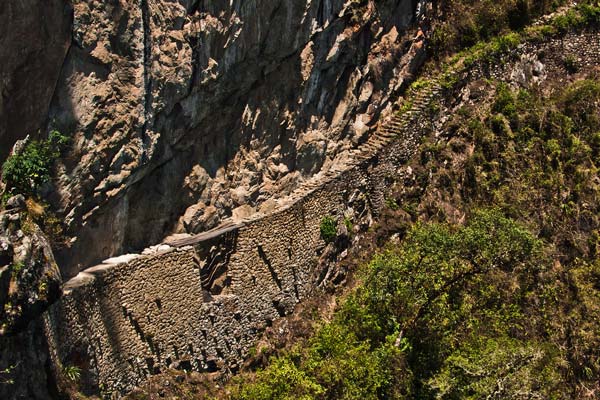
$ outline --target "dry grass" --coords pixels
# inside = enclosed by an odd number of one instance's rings
[[[45,207],[41,204],[32,198],[27,198],[26,203],[27,209],[29,214],[35,219],[41,218],[45,213]]]

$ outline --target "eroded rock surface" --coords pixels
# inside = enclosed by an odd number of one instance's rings
[[[35,134],[43,125],[46,119],[49,107],[70,41],[71,19],[72,14],[67,0],[5,0],[0,3],[0,161],[6,157],[15,141],[29,134]]]
[[[70,248],[59,257],[66,276],[110,256],[158,242],[169,232],[197,232],[212,228],[226,217],[242,218],[257,212],[265,201],[289,194],[299,183],[318,172],[336,166],[336,160],[365,139],[381,111],[403,82],[401,59],[412,37],[405,31],[414,20],[415,0],[362,1],[324,0],[317,1],[257,0],[163,1],[159,0],[111,1],[73,0],[73,41],[62,70],[48,118],[50,125],[73,137],[73,151],[60,168],[53,204],[63,213],[73,239]]]
[[[54,259],[51,247],[46,237],[28,213],[27,205],[22,194],[9,199],[6,206],[6,210],[0,212],[0,336],[12,334],[24,327],[32,320],[38,317],[46,307],[58,298],[62,281],[60,271]]]
[[[62,281],[60,272],[55,262],[49,242],[37,224],[32,220],[28,210],[34,205],[27,204],[23,196],[19,195],[8,200],[5,210],[0,213],[0,398],[13,399],[41,399],[50,398],[51,384],[48,345],[42,330],[41,313],[59,297]]]

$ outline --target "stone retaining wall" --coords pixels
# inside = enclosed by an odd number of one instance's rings
[[[64,297],[45,314],[46,333],[56,360],[82,368],[82,379],[85,387],[122,393],[165,367],[175,367],[205,371],[235,372],[254,344],[262,330],[274,320],[293,311],[295,304],[310,293],[323,277],[323,271],[318,270],[318,260],[325,246],[320,237],[319,224],[325,215],[334,215],[340,222],[344,216],[356,219],[383,207],[387,188],[400,168],[418,147],[419,140],[432,122],[422,101],[412,117],[406,120],[400,136],[395,139],[385,132],[394,119],[387,122],[341,171],[317,178],[297,191],[290,201],[271,214],[217,231],[180,241],[177,246],[162,245],[153,249],[154,253],[117,260],[84,271],[66,285]],[[598,32],[588,32],[583,34],[573,34],[541,44],[522,46],[510,55],[501,67],[475,69],[468,77],[469,81],[485,77],[509,77],[539,61],[543,63],[545,75],[564,73],[564,54],[576,54],[581,68],[598,66],[600,58],[600,42]]]
[[[325,245],[320,236],[320,221],[326,215],[333,215],[340,220],[346,210],[352,188],[364,186],[367,179],[361,168],[356,168],[279,212],[234,228],[228,232],[192,245],[161,250],[155,254],[137,256],[127,262],[101,265],[87,270],[67,284],[63,298],[48,311],[46,328],[57,358],[81,367],[84,386],[93,387],[102,384],[104,388],[121,392],[126,391],[149,375],[168,366],[205,371],[236,371],[262,330],[274,320],[293,311],[295,305],[312,289],[319,274],[315,270],[319,256]]]

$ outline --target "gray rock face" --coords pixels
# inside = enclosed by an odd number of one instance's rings
[[[7,210],[0,212],[0,399],[49,399],[53,384],[50,372],[48,345],[42,330],[42,312],[59,297],[62,281],[60,272],[55,262],[48,240],[28,213],[25,199],[20,195],[9,199],[6,206]]]
[[[7,200],[5,208],[8,210],[13,210],[20,211],[25,209],[26,207],[26,200],[24,196],[22,195],[17,195],[12,197]]]
[[[9,400],[26,399],[44,400],[56,398],[57,386],[54,380],[50,361],[49,346],[43,331],[43,321],[39,319],[33,321],[23,330],[13,336],[0,336],[0,349],[2,349],[2,356],[0,360],[0,398]]]
[[[49,126],[73,137],[73,152],[60,166],[53,204],[62,211],[73,239],[70,248],[58,257],[67,277],[102,259],[160,241],[168,232],[197,232],[214,227],[225,217],[251,214],[267,200],[288,194],[301,182],[320,171],[332,168],[339,158],[363,139],[403,78],[394,72],[408,39],[401,34],[412,21],[416,0],[396,0],[355,2],[340,0],[243,0],[168,1],[164,0],[114,1],[73,0],[72,45],[65,61],[48,116]]]
[[[35,134],[42,126],[47,116],[48,110],[70,41],[71,13],[67,0],[3,0],[0,5],[0,161],[6,157],[15,141],[23,138],[28,134]]]
[[[0,213],[0,337],[12,334],[22,329],[32,320],[37,318],[47,306],[57,299],[62,281],[60,272],[55,262],[49,242],[38,226],[28,214],[23,196],[19,195],[7,200],[7,210]]]

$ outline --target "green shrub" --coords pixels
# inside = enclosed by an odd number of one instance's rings
[[[54,149],[60,153],[70,144],[71,140],[69,137],[56,130],[50,132],[47,140]]]
[[[583,3],[578,5],[577,8],[581,14],[583,19],[590,24],[596,24],[600,23],[600,5],[596,4],[597,5],[587,4]]]
[[[577,59],[572,55],[568,55],[564,57],[563,62],[565,68],[569,74],[573,74],[577,72],[579,69],[578,62],[577,64]]]
[[[353,232],[354,226],[351,219],[347,217],[345,217],[343,222],[349,235],[351,235]]]
[[[29,196],[37,195],[41,186],[51,179],[52,166],[55,160],[60,157],[61,153],[65,148],[69,142],[69,138],[56,131],[52,131],[47,140],[36,140],[32,141],[26,145],[22,152],[10,156],[4,163],[2,167],[2,179],[6,185],[5,195],[11,196],[18,194]]]
[[[388,197],[385,201],[386,207],[394,211],[396,211],[400,209],[400,207],[398,204],[396,199],[392,197]]]
[[[320,235],[323,240],[327,243],[329,243],[333,241],[337,235],[337,222],[330,216],[326,216],[322,218],[320,225]]]
[[[516,107],[515,98],[509,86],[503,83],[502,83],[497,86],[496,97],[495,102],[492,109],[495,112],[500,113],[504,115],[512,121],[516,116]]]
[[[540,393],[549,392],[560,378],[556,372],[545,367],[549,362],[549,352],[537,343],[518,340],[506,337],[500,338],[477,338],[449,356],[444,362],[444,366],[427,384],[439,399],[494,398],[503,398],[514,398],[509,394],[527,393],[536,398]],[[502,387],[497,386],[501,380]]]
[[[551,23],[559,32],[565,32],[582,24],[586,22],[585,16],[582,15],[576,11],[570,10],[564,14],[555,16]]]
[[[298,399],[307,400],[312,399],[323,392],[323,388],[304,372],[295,365],[290,359],[284,358],[277,358],[268,368],[263,371],[259,371],[257,375],[257,382],[253,384],[241,387],[234,397],[241,400],[248,399],[256,400],[285,399]]]

